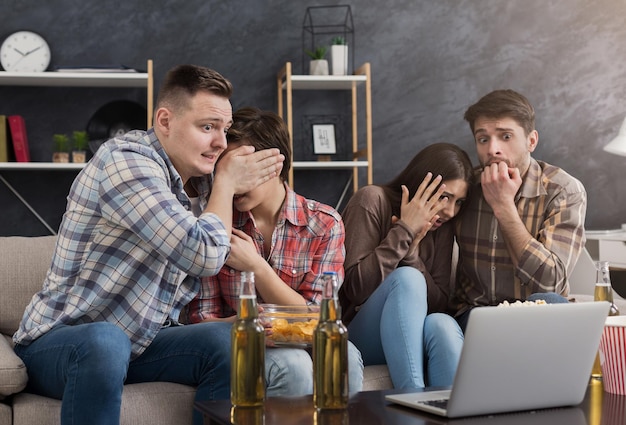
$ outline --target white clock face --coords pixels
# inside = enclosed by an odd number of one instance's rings
[[[46,70],[50,62],[51,55],[49,47],[46,41],[38,34],[28,31],[20,31],[10,35],[3,43],[0,49],[0,62],[5,71],[16,72],[41,72]]]

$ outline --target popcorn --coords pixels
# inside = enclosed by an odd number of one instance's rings
[[[519,307],[530,306],[543,305],[547,305],[546,301],[542,300],[532,301],[522,301],[518,300],[512,303],[507,302],[506,300],[502,302],[496,307]]]

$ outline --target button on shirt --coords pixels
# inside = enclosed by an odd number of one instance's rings
[[[303,198],[286,185],[286,197],[275,229],[272,236],[271,253],[263,252],[263,236],[255,225],[253,216],[248,212],[234,211],[232,226],[252,236],[259,255],[264,257],[282,280],[306,299],[308,304],[320,304],[323,285],[321,274],[326,271],[336,271],[341,284],[344,275],[343,264],[345,256],[344,240],[345,234],[342,220],[337,211],[324,204]],[[236,314],[239,292],[240,272],[226,266],[216,276],[203,279],[201,288],[197,298],[189,305],[189,322],[194,323],[210,318],[228,317]]]
[[[195,296],[199,287],[199,277],[213,275],[222,267],[230,248],[229,237],[222,222],[216,215],[208,213],[196,217],[189,211],[191,204],[183,189],[182,181],[152,130],[134,131],[103,144],[75,180],[70,190],[66,212],[60,227],[55,253],[41,291],[33,297],[13,338],[15,343],[28,344],[58,325],[72,325],[102,321],[113,322],[126,332],[131,342],[134,359],[150,344],[166,319],[177,321],[181,308]],[[192,179],[204,208],[211,185],[210,177]]]
[[[559,168],[531,158],[530,167],[515,200],[520,217],[533,238],[525,248],[518,265],[514,266],[498,223],[491,208],[483,198],[480,184],[475,189],[457,227],[457,238],[460,256],[458,269],[455,308],[459,313],[465,311],[468,306],[495,305],[505,300],[510,301],[527,298],[530,294],[540,292],[555,292],[566,296],[569,292],[569,285],[567,277],[572,271],[584,244],[584,223],[586,211],[586,193],[583,184]]]

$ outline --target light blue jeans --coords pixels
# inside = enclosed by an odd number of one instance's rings
[[[38,394],[62,400],[61,424],[119,425],[123,384],[163,381],[197,386],[195,400],[228,399],[230,395],[230,336],[231,324],[214,322],[172,327],[161,329],[152,343],[139,357],[130,362],[131,344],[126,334],[116,325],[105,321],[71,326],[59,326],[40,337],[29,345],[17,345],[15,351],[25,364],[29,374],[28,391]],[[194,411],[194,425],[203,424],[201,413]]]
[[[296,396],[312,394],[313,390],[313,368],[311,356],[306,350],[293,348],[267,348],[265,364],[266,374],[267,396]],[[348,341],[348,368],[349,390],[351,394],[362,390],[363,380],[363,363],[360,352],[352,343]]]
[[[350,338],[360,351],[365,365],[387,364],[394,387],[415,389],[430,386],[451,386],[456,372],[463,342],[463,334],[455,319],[446,314],[440,313],[427,314],[427,286],[423,274],[413,267],[399,267],[385,279],[362,306],[348,327]],[[423,378],[426,369],[427,381]]]

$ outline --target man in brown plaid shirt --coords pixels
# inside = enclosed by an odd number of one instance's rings
[[[496,305],[504,301],[543,299],[547,302],[565,302],[569,291],[568,275],[573,269],[585,242],[584,227],[586,208],[586,193],[582,184],[560,168],[534,159],[531,155],[538,143],[538,133],[535,127],[534,109],[526,98],[513,90],[496,90],[484,96],[467,110],[464,117],[469,124],[475,140],[480,166],[476,171],[476,182],[465,210],[457,224],[457,240],[459,244],[459,259],[455,294],[452,305],[460,324],[464,330],[470,309],[477,306]]]

